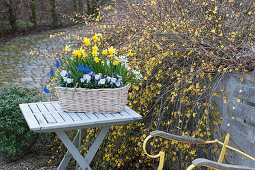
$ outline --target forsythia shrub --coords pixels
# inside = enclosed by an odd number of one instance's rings
[[[93,163],[93,167],[99,169],[129,169],[142,169],[150,167],[154,168],[158,166],[158,161],[145,156],[142,150],[142,143],[150,131],[157,129],[167,131],[175,134],[200,138],[207,140],[213,138],[212,133],[218,132],[220,121],[217,110],[212,104],[212,96],[219,96],[225,93],[224,89],[216,91],[218,82],[225,73],[234,71],[245,72],[254,70],[254,48],[255,5],[254,1],[216,0],[207,1],[197,0],[146,0],[142,1],[122,0],[115,0],[112,5],[106,6],[99,13],[97,21],[108,21],[106,22],[87,23],[94,27],[94,32],[100,32],[108,37],[108,43],[121,49],[129,51],[128,57],[131,65],[142,73],[144,80],[141,84],[131,86],[128,105],[141,114],[145,119],[126,126],[113,127]],[[201,157],[208,158],[212,149],[195,145],[185,144],[157,138],[153,141],[149,141],[151,148],[151,153],[158,153],[159,149],[167,151],[165,169],[185,169],[195,157]],[[222,98],[224,102],[228,102],[226,98]],[[217,146],[213,149],[217,153]],[[88,141],[89,135],[85,139]]]

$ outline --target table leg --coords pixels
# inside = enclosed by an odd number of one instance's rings
[[[76,148],[78,148],[80,146],[80,142],[79,141],[84,137],[86,133],[86,129],[79,129],[79,130],[76,135],[74,139],[73,138],[73,143]],[[68,150],[65,155],[57,169],[58,170],[62,170],[66,168],[72,157],[72,156]]]
[[[87,162],[80,153],[68,137],[64,131],[57,131],[56,133],[61,140],[64,144],[68,150],[74,158],[78,163],[83,170],[85,170],[85,167],[88,170],[92,170]],[[59,167],[58,169],[60,169]],[[79,137],[79,134],[78,135]]]
[[[96,153],[99,147],[103,141],[103,140],[105,137],[110,127],[111,126],[105,126],[107,127],[103,127],[98,135],[96,139],[90,148],[85,157],[86,162],[88,162],[90,164]]]
[[[68,150],[68,151],[63,159],[60,164],[58,168],[58,170],[62,170],[66,168],[71,158],[71,154],[80,166],[80,170],[81,168],[83,169],[90,170],[92,169],[88,166],[91,162],[104,139],[110,127],[111,126],[107,126],[102,128],[93,144],[92,145],[86,155],[84,159],[77,148],[80,144],[79,139],[83,138],[83,137],[85,134],[85,130],[81,130],[81,134],[78,132],[72,144],[71,140],[68,137],[65,132],[61,131],[57,132],[56,133],[64,144]]]

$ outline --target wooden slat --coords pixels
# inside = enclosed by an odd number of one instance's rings
[[[40,126],[44,124],[47,124],[47,122],[44,117],[41,113],[37,113],[39,114],[35,114],[35,116],[40,125]]]
[[[94,113],[95,115],[96,116],[100,119],[106,119],[106,116],[104,114],[100,113]]]
[[[137,113],[133,110],[126,106],[125,105],[124,111],[125,111],[129,114],[133,116],[135,119],[142,119],[142,116]]]
[[[47,108],[49,112],[53,111],[57,111],[53,106],[51,103],[44,103],[45,107]]]
[[[87,117],[85,113],[78,112],[77,115],[83,120],[90,120],[90,118],[88,116]]]
[[[82,119],[74,112],[68,112],[69,116],[75,121],[80,121]]]
[[[234,116],[239,117],[246,120],[251,122],[255,122],[255,107],[247,105],[248,104],[233,102],[229,102],[227,106],[228,110],[228,112],[232,115],[236,115]]]
[[[116,118],[123,118],[123,116],[119,113],[110,113]]]
[[[39,108],[41,112],[48,112],[48,110],[44,105],[43,103],[36,103],[37,107]]]
[[[52,115],[57,122],[65,122],[65,120],[60,116],[58,112],[54,111],[56,112],[51,112]]]
[[[96,116],[92,113],[84,113],[92,120],[98,120],[98,117]]]
[[[35,131],[40,130],[40,127],[38,122],[34,116],[31,110],[27,104],[20,104],[19,106],[23,114],[28,125],[31,130]]]
[[[129,114],[124,110],[124,112],[123,110],[120,114],[124,117],[126,118],[129,117],[133,117],[133,116]]]
[[[191,137],[187,137],[176,135],[162,131],[156,130],[151,132],[150,131],[150,135],[154,136],[158,136],[163,137],[165,138],[174,140],[179,141],[190,143],[195,143],[199,144],[199,143],[201,144],[206,142],[204,140]]]
[[[254,168],[244,166],[240,165],[234,165],[224,164],[220,163],[205,159],[201,158],[198,158],[192,161],[192,163],[193,165],[198,166],[202,166],[211,167],[219,169],[230,170],[255,170]]]
[[[49,112],[44,112],[46,113],[42,113],[48,123],[56,123],[56,121],[53,117]]]
[[[51,103],[56,110],[58,111],[62,111],[61,106],[60,107],[59,102],[55,101],[51,102]]]
[[[109,118],[110,119],[114,119],[115,117],[110,113],[103,113],[105,117]]]
[[[233,92],[233,95],[238,98],[241,99],[245,100],[252,103],[255,103],[255,87],[251,87],[239,84],[240,85],[236,85]]]
[[[28,104],[31,109],[33,113],[37,113],[41,112],[38,108],[36,104],[35,103],[31,103],[29,104]]]
[[[64,122],[73,122],[73,119],[71,118],[67,112],[59,111],[58,110],[59,115],[66,121]]]
[[[248,140],[249,142],[254,143],[255,141],[255,128],[252,127],[246,124],[239,122],[239,121],[227,118],[224,118],[221,124],[222,129],[231,134],[235,134],[239,136],[242,136],[243,138]]]

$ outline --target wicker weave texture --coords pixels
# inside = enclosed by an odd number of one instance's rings
[[[120,88],[112,88],[94,89],[76,88],[75,95],[74,93],[74,98],[72,98],[73,96],[74,88],[57,87],[55,88],[57,93],[59,97],[60,105],[61,106],[63,111],[70,112],[76,112],[97,113],[108,113],[121,112],[124,108],[126,106],[128,94],[129,84],[125,86]]]

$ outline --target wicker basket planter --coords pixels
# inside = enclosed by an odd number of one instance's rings
[[[74,88],[58,87],[55,88],[57,93],[59,97],[60,105],[61,106],[63,111],[70,112],[77,112],[98,113],[108,113],[121,112],[124,108],[126,106],[128,94],[129,84],[125,86],[120,88],[110,88],[96,89],[76,88],[74,98],[72,98],[74,90]]]

